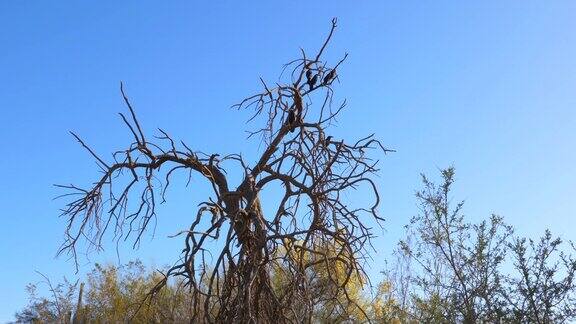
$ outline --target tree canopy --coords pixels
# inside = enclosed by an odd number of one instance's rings
[[[81,242],[99,248],[109,230],[117,240],[133,237],[135,247],[157,214],[157,205],[168,200],[166,189],[174,177],[198,177],[208,182],[213,190],[212,195],[201,204],[189,228],[179,233],[185,238],[181,259],[163,273],[163,278],[149,293],[148,298],[154,298],[171,277],[181,278],[184,286],[190,290],[194,319],[212,322],[300,321],[311,316],[316,306],[310,298],[294,298],[313,294],[304,279],[311,268],[336,266],[337,273],[326,271],[323,280],[335,283],[329,291],[339,303],[353,303],[347,282],[364,277],[363,260],[373,232],[366,224],[368,216],[379,223],[383,220],[376,211],[380,201],[378,189],[372,178],[378,171],[374,150],[389,152],[373,135],[353,140],[336,138],[329,130],[347,103],[335,104],[333,95],[335,82],[339,80],[338,68],[346,59],[347,53],[334,65],[329,65],[323,57],[337,26],[334,18],[327,38],[312,56],[302,50],[299,58],[284,65],[280,81],[272,85],[261,79],[263,91],[241,101],[234,108],[252,111],[249,122],[255,124],[255,129],[249,132],[249,138],[259,139],[263,148],[257,156],[246,157],[239,153],[226,154],[200,152],[177,140],[160,128],[156,137],[149,136],[139,123],[136,112],[121,85],[121,92],[129,113],[119,115],[134,138],[125,149],[115,152],[111,162],[100,156],[76,134],[72,134],[97,162],[101,173],[92,186],[62,185],[66,198],[72,198],[61,213],[69,221],[60,253],[68,253],[77,261],[77,248]],[[262,208],[261,193],[278,187],[282,196],[268,214]],[[270,274],[273,268],[289,269],[290,273],[281,292],[272,286]],[[361,205],[345,199],[347,192],[362,189],[373,201]],[[296,303],[308,302],[300,313],[294,311]],[[231,175],[240,175],[241,181],[233,184]],[[334,242],[337,249],[326,249],[327,244]]]
[[[501,322],[506,323],[563,323],[576,320],[576,268],[575,247],[572,242],[565,243],[546,230],[541,238],[534,240],[516,235],[512,226],[506,224],[503,217],[495,215],[477,223],[470,223],[464,213],[464,201],[454,203],[451,195],[455,172],[454,167],[440,171],[441,182],[437,183],[422,175],[423,187],[415,193],[420,212],[406,225],[406,237],[399,242],[395,259],[389,260],[383,279],[373,286],[369,285],[366,276],[359,272],[348,273],[347,261],[350,257],[339,241],[325,242],[317,247],[321,254],[307,251],[302,255],[290,246],[302,243],[288,240],[278,254],[308,263],[305,273],[298,272],[291,262],[277,263],[267,269],[271,290],[281,300],[290,299],[291,307],[285,315],[287,321],[296,322],[455,323]],[[194,308],[194,291],[187,287],[184,278],[176,277],[166,281],[164,275],[145,269],[141,262],[136,261],[120,267],[97,265],[84,281],[88,285],[82,299],[82,284],[66,281],[54,286],[45,278],[52,294],[48,297],[37,297],[35,285],[29,285],[30,304],[15,316],[20,322],[70,322],[76,319],[89,322],[122,322],[127,321],[164,323],[189,321],[198,317],[207,317]],[[165,282],[152,299],[147,299],[148,292],[156,286],[158,281]],[[307,288],[294,287],[294,281]],[[206,276],[202,285],[210,281]]]

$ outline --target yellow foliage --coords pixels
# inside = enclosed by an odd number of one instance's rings
[[[311,303],[316,306],[313,316],[314,321],[321,322],[340,322],[345,321],[362,322],[401,323],[400,319],[393,317],[397,312],[398,306],[392,297],[390,283],[384,282],[379,284],[374,298],[370,298],[364,289],[367,280],[357,267],[355,257],[344,245],[337,241],[316,243],[312,248],[301,247],[302,242],[284,242],[288,249],[277,252],[277,254],[286,257],[272,267],[272,285],[281,294],[283,289],[288,289],[300,267],[305,268],[305,283],[310,289],[308,298],[311,298]]]

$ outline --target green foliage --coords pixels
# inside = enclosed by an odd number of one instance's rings
[[[396,255],[397,259],[385,273],[386,277],[371,294],[367,286],[367,278],[360,269],[349,271],[359,258],[345,242],[311,239],[315,249],[304,249],[299,241],[286,240],[279,254],[288,256],[270,267],[270,285],[283,306],[282,313],[290,313],[285,317],[297,322],[303,318],[316,323],[364,322],[387,323],[469,323],[492,322],[517,323],[562,323],[576,320],[576,260],[567,250],[561,239],[555,237],[547,230],[538,241],[515,236],[512,227],[506,224],[501,216],[493,215],[488,219],[477,223],[469,223],[463,213],[464,202],[453,203],[450,194],[454,179],[454,168],[441,171],[442,184],[438,185],[423,176],[423,187],[416,195],[421,212],[406,226],[407,237],[400,241]],[[18,322],[37,323],[52,322],[71,323],[75,317],[81,322],[105,323],[134,322],[167,323],[186,322],[203,316],[192,312],[204,309],[193,305],[195,300],[182,281],[170,281],[150,299],[149,292],[164,278],[161,274],[146,270],[140,261],[136,261],[120,267],[96,265],[88,275],[82,304],[78,307],[79,284],[66,281],[53,287],[46,277],[51,294],[48,298],[38,297],[36,285],[28,285],[29,305],[15,315]],[[567,247],[574,253],[575,247],[571,242]],[[198,284],[208,285],[208,281],[204,278]]]
[[[514,262],[514,267],[519,275],[509,278],[508,295],[510,319],[520,322],[549,323],[560,323],[576,319],[576,283],[575,279],[576,271],[576,259],[560,250],[562,242],[561,238],[554,238],[548,229],[539,241],[517,238],[509,245]],[[570,245],[574,250],[574,244]]]
[[[75,316],[80,322],[105,323],[133,322],[140,323],[171,323],[188,322],[193,318],[192,309],[192,296],[189,291],[183,287],[182,282],[170,282],[149,300],[146,296],[163,277],[156,273],[146,270],[139,260],[119,267],[108,265],[104,266],[96,264],[93,270],[87,275],[82,307],[77,307],[79,284],[65,281],[54,288],[51,296],[44,298],[37,297],[35,285],[29,285],[30,303],[26,308],[15,315],[18,322],[35,323],[57,322],[62,323],[72,323]],[[364,290],[366,280],[358,273],[347,274],[344,270],[346,257],[339,253],[341,246],[335,244],[323,246],[324,256],[333,260],[328,268],[322,263],[315,263],[318,255],[307,254],[306,259],[309,264],[307,275],[301,283],[313,287],[311,295],[299,295],[295,292],[282,291],[290,287],[292,273],[288,266],[274,268],[272,276],[272,287],[292,299],[293,310],[308,314],[307,309],[311,304],[310,320],[314,322],[365,322],[369,320],[389,324],[397,307],[392,299],[389,283],[380,283],[375,298],[370,298]],[[293,319],[303,318],[298,313]],[[340,289],[344,285],[346,290]]]
[[[77,286],[64,279],[64,283],[59,284],[54,287],[47,279],[45,283],[49,286],[49,288],[52,294],[51,298],[39,297],[37,293],[38,288],[36,284],[28,284],[26,288],[29,296],[29,305],[23,310],[15,315],[17,322],[27,323],[68,322],[72,313],[73,305],[73,297],[76,291]]]
[[[30,304],[23,310],[16,314],[16,321],[21,322],[51,322],[70,323],[75,315],[81,320],[96,323],[142,322],[165,323],[187,321],[191,316],[189,312],[190,299],[181,282],[172,282],[163,289],[151,299],[147,298],[148,293],[163,277],[159,274],[146,270],[139,260],[120,267],[109,265],[104,266],[96,264],[94,269],[87,275],[87,288],[84,294],[85,301],[81,307],[77,309],[78,284],[72,284],[66,281],[53,289],[51,298],[40,298],[36,296],[36,286],[30,285],[28,289],[30,298]]]
[[[442,182],[439,186],[422,175],[423,189],[416,193],[420,209],[419,215],[413,218],[407,227],[407,237],[399,243],[397,254],[398,262],[386,273],[396,289],[394,299],[402,302],[401,309],[406,318],[420,322],[449,323],[507,322],[554,323],[576,320],[576,288],[575,284],[576,262],[573,257],[561,251],[561,239],[556,239],[547,231],[538,243],[514,236],[513,228],[505,223],[502,217],[493,214],[489,219],[475,224],[467,221],[463,213],[464,201],[453,204],[450,194],[455,172],[452,167],[441,171]]]

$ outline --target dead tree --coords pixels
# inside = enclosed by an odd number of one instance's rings
[[[301,57],[285,65],[287,82],[270,86],[262,80],[263,92],[245,99],[233,107],[241,110],[248,109],[253,111],[248,123],[261,121],[264,126],[248,133],[250,138],[260,138],[265,144],[263,152],[253,161],[247,161],[241,154],[219,155],[195,151],[183,142],[178,143],[164,131],[153,142],[147,137],[122,86],[121,92],[130,114],[120,116],[133,135],[133,142],[124,150],[113,153],[113,162],[106,162],[77,136],[72,134],[96,160],[103,174],[88,190],[74,185],[59,186],[68,191],[65,197],[75,197],[65,207],[62,214],[68,221],[61,253],[68,253],[77,261],[77,247],[81,239],[99,248],[106,231],[113,231],[116,239],[133,236],[136,245],[156,215],[156,205],[163,200],[171,178],[179,172],[205,179],[213,187],[213,195],[201,204],[189,229],[181,233],[185,238],[181,259],[164,274],[164,278],[150,294],[150,299],[162,288],[170,277],[183,277],[193,296],[194,321],[211,322],[299,322],[309,319],[314,307],[306,298],[309,289],[303,279],[308,268],[337,260],[345,266],[347,276],[362,275],[364,262],[372,233],[365,223],[366,216],[382,221],[376,212],[379,201],[378,190],[371,177],[377,170],[377,161],[369,157],[370,151],[376,149],[388,152],[373,135],[351,142],[326,135],[327,130],[345,106],[345,102],[333,107],[333,82],[338,79],[337,70],[347,55],[330,68],[323,59],[323,54],[337,25],[334,18],[329,34],[316,54],[310,58],[301,49]],[[275,185],[282,188],[283,195],[274,212],[263,213],[259,193]],[[346,191],[363,188],[373,194],[374,202],[368,206],[354,206],[345,200]],[[270,279],[271,267],[279,267],[290,273],[292,279],[287,287],[275,288]],[[232,165],[244,175],[241,183],[233,185],[228,178]],[[334,243],[339,247],[337,253],[328,255],[322,247]],[[129,204],[127,198],[137,196],[138,204]],[[346,282],[339,284],[339,291],[346,293]],[[323,81],[312,83],[305,76]],[[318,105],[311,105],[313,99],[319,101]]]

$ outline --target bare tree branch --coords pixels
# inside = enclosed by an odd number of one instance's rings
[[[198,320],[209,322],[259,322],[264,321],[301,322],[314,310],[313,299],[295,300],[274,289],[270,277],[270,268],[286,267],[294,273],[288,290],[305,297],[311,288],[303,285],[301,279],[310,267],[338,262],[344,269],[345,279],[330,278],[339,285],[336,293],[346,293],[347,283],[353,275],[364,278],[363,264],[372,233],[365,223],[367,215],[377,221],[384,220],[376,213],[380,200],[377,187],[371,178],[377,171],[377,161],[371,160],[369,152],[375,149],[390,153],[372,134],[353,143],[326,134],[346,103],[333,107],[332,82],[337,79],[336,68],[346,59],[347,54],[332,68],[322,58],[336,27],[335,18],[328,36],[311,61],[302,49],[302,57],[287,64],[285,68],[291,72],[289,81],[271,87],[262,78],[263,92],[244,99],[233,107],[254,111],[248,122],[262,121],[265,126],[249,132],[249,137],[260,136],[267,146],[251,165],[238,154],[223,156],[194,151],[183,142],[178,143],[166,132],[159,128],[158,143],[148,142],[122,84],[121,92],[131,118],[119,114],[132,133],[133,141],[126,149],[114,153],[114,161],[108,165],[74,134],[104,170],[101,176],[88,190],[72,185],[58,186],[68,191],[63,197],[79,197],[69,202],[61,212],[67,219],[66,237],[59,253],[69,253],[77,260],[77,247],[81,238],[98,249],[111,223],[116,239],[126,239],[135,232],[135,247],[155,216],[159,195],[163,203],[172,176],[181,169],[207,180],[213,189],[212,196],[202,203],[189,229],[179,232],[176,236],[185,236],[181,260],[163,274],[164,278],[149,294],[150,299],[165,286],[169,277],[183,277],[194,297],[193,307]],[[266,215],[262,209],[259,192],[278,185],[283,187],[283,196],[274,214]],[[361,188],[373,194],[374,202],[366,207],[356,207],[343,199],[346,192]],[[244,178],[236,187],[230,187],[223,161],[234,163],[243,170]],[[326,244],[338,244],[337,254],[326,254]],[[295,302],[309,302],[304,310],[295,310]],[[323,94],[320,107],[312,107],[317,94]],[[209,250],[214,252],[215,241],[221,242],[212,258],[205,257]],[[136,196],[139,201],[129,204],[128,198]]]

